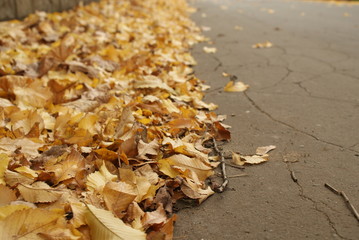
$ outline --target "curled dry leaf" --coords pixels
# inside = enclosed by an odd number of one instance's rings
[[[232,163],[236,165],[242,166],[245,164],[249,164],[253,165],[254,164],[259,164],[268,161],[268,159],[269,155],[265,154],[265,155],[258,156],[260,155],[244,156],[233,152],[232,155]]]
[[[276,149],[276,146],[272,145],[270,145],[268,146],[258,147],[256,150],[256,155],[262,156],[275,149]]]
[[[244,84],[243,82],[239,81],[233,82],[235,81],[229,81],[224,88],[224,91],[229,92],[242,92],[248,89],[249,85]]]

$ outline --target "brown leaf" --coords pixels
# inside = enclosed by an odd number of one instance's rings
[[[135,188],[131,185],[127,183],[123,182],[108,182],[105,186],[103,190],[103,195],[105,203],[108,209],[113,212],[116,216],[121,218],[125,215],[125,211],[126,211],[130,203],[136,198],[137,194]]]
[[[3,206],[7,205],[11,202],[16,200],[17,198],[15,193],[16,192],[6,186],[2,184],[0,184],[0,197],[1,195],[0,202],[0,207]]]
[[[47,171],[56,173],[55,174],[55,184],[57,184],[68,179],[73,178],[75,177],[77,173],[84,170],[85,166],[85,164],[84,159],[80,153],[73,149],[70,154],[66,157],[66,159],[57,163],[53,165],[48,165],[46,168]]]
[[[145,160],[149,159],[147,155],[149,155],[156,156],[158,152],[159,148],[159,144],[157,140],[157,139],[154,140],[149,143],[146,143],[141,140],[139,141],[138,146],[138,155],[137,157],[141,159],[145,159]]]
[[[223,127],[221,123],[217,122],[214,122],[211,131],[217,141],[228,140],[232,139],[231,138],[231,135],[229,131]]]

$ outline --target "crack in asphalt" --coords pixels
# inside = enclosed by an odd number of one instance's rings
[[[336,228],[335,224],[331,219],[328,213],[318,207],[318,204],[321,203],[326,206],[329,207],[326,203],[322,202],[323,201],[319,202],[315,201],[314,199],[308,196],[304,193],[304,189],[302,185],[300,183],[298,179],[297,178],[295,182],[293,179],[294,182],[297,186],[299,191],[299,195],[303,200],[310,201],[312,204],[315,210],[323,215],[326,219],[330,227],[334,232],[336,235],[342,239],[348,240],[352,240],[354,239],[347,238],[340,234],[338,230]],[[290,164],[291,163],[286,162],[286,168],[290,175],[293,171],[293,169],[291,169]]]
[[[262,109],[245,91],[244,94],[244,95],[246,98],[251,104],[254,107],[260,112],[265,115],[270,119],[275,122],[285,126],[292,129],[293,130],[307,136],[312,138],[316,140],[317,141],[343,149],[347,150],[352,152],[359,153],[359,151],[347,148],[339,144],[331,142],[321,139],[316,136],[312,134],[299,129],[285,122],[275,118],[270,114]]]

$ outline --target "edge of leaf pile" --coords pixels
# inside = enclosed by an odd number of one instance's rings
[[[215,192],[205,183],[221,162],[210,156],[213,151],[223,157],[217,147],[216,141],[230,140],[230,133],[221,122],[226,118],[211,112],[218,106],[202,101],[207,85],[195,76],[192,68],[196,63],[190,53],[191,46],[205,40],[197,26],[189,19],[189,13],[196,11],[183,0],[103,0],[60,13],[36,12],[22,21],[14,20],[0,23],[0,196],[0,239],[167,239],[172,239],[176,215],[173,207],[177,202],[187,198],[200,203]]]

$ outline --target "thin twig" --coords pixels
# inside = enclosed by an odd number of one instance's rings
[[[341,195],[339,191],[327,183],[325,183],[324,186],[334,193],[338,195]]]
[[[347,206],[354,216],[358,221],[359,223],[359,214],[358,212],[350,201],[348,197],[347,196],[344,191],[339,191],[330,185],[326,183],[323,185],[334,193],[341,196],[344,200]]]
[[[298,180],[295,175],[294,171],[291,170],[290,173],[291,173],[291,177],[294,182],[298,182]]]
[[[222,153],[218,148],[217,143],[214,137],[213,139],[213,143],[215,151],[217,152],[220,158],[222,174],[223,180],[223,182],[218,188],[214,189],[218,192],[223,192],[228,184],[229,181],[227,176],[226,169],[226,164],[224,160],[223,154]]]
[[[344,191],[341,191],[340,194],[343,198],[345,201],[347,206],[351,211],[355,217],[358,221],[359,223],[359,216],[358,212],[352,204],[347,196]]]
[[[248,176],[248,174],[244,174],[246,173],[243,174],[231,175],[228,176],[228,178],[232,178],[243,177]]]
[[[241,169],[245,169],[245,167],[243,167],[245,166],[235,165],[231,163],[226,162],[226,166],[227,165],[234,168]]]

